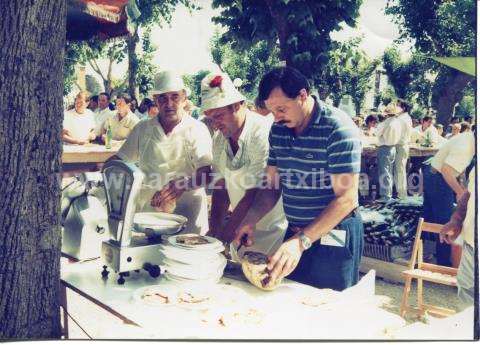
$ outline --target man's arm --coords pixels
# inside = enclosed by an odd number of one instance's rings
[[[441,169],[441,173],[443,177],[452,190],[455,192],[457,201],[458,201],[466,190],[465,188],[461,186],[456,177],[459,174],[454,168],[447,164],[444,164]]]
[[[359,175],[354,173],[346,173],[342,174],[331,174],[332,187],[335,194],[335,197],[317,218],[302,231],[313,242],[319,239],[326,234],[336,226],[351,212],[358,206],[358,193]]]
[[[358,185],[359,175],[355,173],[345,173],[341,174],[331,174],[332,186],[336,197],[329,204],[325,210],[309,225],[305,228],[303,232],[305,236],[309,237],[312,242],[319,240],[322,236],[326,234],[341,222],[352,210],[358,206]],[[280,277],[286,276],[292,272],[298,264],[303,251],[303,247],[297,235],[284,242],[270,260],[267,267],[270,272],[270,280],[276,281]]]
[[[457,207],[451,217],[448,223],[443,226],[440,233],[440,238],[441,242],[445,242],[451,245],[459,235],[462,229],[463,223],[466,217],[469,198],[470,198],[470,194],[467,190],[462,196],[458,202]]]
[[[82,145],[88,142],[85,141],[81,141],[76,139],[72,137],[70,132],[68,130],[64,129],[62,131],[62,140],[65,142],[72,144],[77,144]]]
[[[204,166],[199,168],[198,168],[192,176],[173,180],[168,183],[161,191],[155,193],[152,200],[157,200],[151,205],[159,208],[159,204],[165,202],[170,202],[179,198],[185,191],[189,191],[208,186],[211,180],[211,166]]]
[[[220,235],[223,231],[222,226],[225,218],[230,204],[228,193],[225,186],[225,179],[221,179],[213,186],[213,190],[211,204],[211,210],[209,230],[209,235],[216,237]]]
[[[279,186],[280,180],[279,174],[276,166],[267,166],[266,171],[266,178],[265,185],[260,188],[256,191],[254,200],[250,203],[251,206],[243,220],[240,224],[235,232],[234,242],[238,245],[245,234],[247,237],[245,242],[245,246],[250,246],[254,243],[253,232],[255,226],[266,214],[272,210],[278,201],[281,195],[281,191]],[[249,203],[249,199],[244,204],[246,205]]]

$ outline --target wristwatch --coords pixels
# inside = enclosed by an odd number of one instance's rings
[[[299,235],[300,243],[304,250],[308,250],[312,245],[312,242],[308,236],[307,236],[302,232],[300,232]]]

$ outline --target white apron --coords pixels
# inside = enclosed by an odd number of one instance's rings
[[[261,252],[267,255],[273,255],[283,242],[284,237],[288,224],[284,214],[282,198],[280,197],[275,207],[256,224],[254,234],[254,244],[250,247],[243,246],[237,254],[241,258],[245,251],[256,251]],[[245,167],[235,170],[228,169],[228,164],[226,164],[224,174],[226,186],[232,207],[235,208],[243,197],[246,191],[241,182],[248,178],[246,169]],[[236,253],[235,248],[231,247],[236,245],[231,243],[230,253]]]
[[[158,128],[150,127],[145,134],[145,138],[140,140],[139,149],[139,167],[145,174],[144,185],[137,201],[137,212],[155,212],[155,210],[150,204],[153,195],[172,179],[178,178],[184,176],[191,176],[195,171],[190,154],[193,150],[189,148],[189,144],[183,137],[175,136],[168,138],[163,138]],[[208,230],[208,216],[206,192],[204,188],[199,188],[192,191],[184,192],[180,198],[176,200],[176,207],[173,213],[185,216],[188,220],[185,230],[181,233],[194,233],[205,234]]]

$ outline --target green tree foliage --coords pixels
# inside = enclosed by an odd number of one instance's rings
[[[189,98],[196,106],[200,105],[201,97],[200,98],[201,92],[201,81],[204,77],[210,73],[209,71],[205,70],[201,70],[196,73],[192,75],[187,75],[183,76],[184,81],[187,87],[190,89],[191,93],[189,97]]]
[[[332,42],[330,32],[340,29],[340,24],[345,23],[351,26],[355,26],[355,20],[358,16],[361,0],[325,0],[321,1],[311,0],[213,0],[212,7],[222,9],[221,14],[213,19],[215,23],[223,25],[228,29],[222,36],[222,43],[231,43],[235,50],[245,50],[260,41],[265,41],[271,44],[278,44],[280,52],[280,58],[285,61],[287,65],[298,69],[316,85],[324,85],[322,69],[328,64],[328,57]]]
[[[427,57],[438,56],[475,56],[476,32],[476,8],[474,0],[457,0],[453,1],[437,0],[389,0],[385,12],[392,16],[399,26],[402,40],[414,40],[416,50]],[[432,88],[432,105],[437,111],[438,120],[445,125],[453,113],[454,107],[462,98],[465,91],[473,79],[465,74],[445,66],[438,65],[435,70],[439,73]]]
[[[399,50],[394,46],[386,50],[383,56],[383,65],[390,82],[394,88],[396,95],[413,103],[419,104],[417,105],[426,110],[430,107],[433,83],[429,75],[434,75],[439,66],[435,61],[424,56],[415,51],[413,52],[412,56],[405,60],[402,60]]]
[[[157,67],[153,63],[153,56],[156,50],[156,49],[152,42],[150,29],[148,29],[143,33],[142,46],[142,55],[138,57],[138,67],[136,75],[136,84],[138,85],[140,94],[146,96],[149,90],[153,89],[153,77],[157,71]]]
[[[65,95],[70,92],[74,84],[74,67],[76,63],[91,65],[92,69],[102,78],[106,92],[112,92],[112,78],[111,73],[113,64],[119,63],[128,57],[130,78],[126,79],[129,84],[128,90],[134,90],[138,85],[140,93],[145,94],[151,86],[151,75],[154,71],[152,60],[155,49],[150,37],[150,30],[154,24],[161,26],[170,23],[174,12],[178,5],[182,5],[191,11],[199,9],[195,1],[189,0],[136,0],[137,6],[141,14],[133,24],[133,34],[125,38],[119,38],[105,42],[95,39],[83,42],[68,43],[66,48],[64,76],[65,80]],[[99,66],[99,59],[108,59],[107,71],[103,71]],[[143,52],[137,57],[137,44],[142,43]],[[142,41],[139,36],[139,28],[143,28]]]
[[[238,78],[242,80],[242,84],[240,88],[247,98],[252,100],[256,97],[258,85],[263,75],[271,69],[280,63],[278,47],[270,44],[266,41],[260,41],[253,44],[247,49],[243,50],[236,50],[232,43],[223,42],[221,35],[217,32],[213,37],[211,41],[211,53],[213,61],[220,66],[223,71],[229,75],[232,80]]]
[[[360,49],[361,37],[356,37],[345,42],[339,43],[336,42],[332,45],[334,49],[329,52],[329,59],[330,63],[325,68],[324,78],[326,85],[320,88],[332,99],[335,106],[338,106],[343,96],[351,95],[357,115],[361,112],[367,92],[372,89],[374,85],[373,80],[374,73],[380,62],[378,59],[372,60]]]
[[[86,90],[92,95],[97,95],[102,91],[102,87],[94,76],[88,74],[85,76],[86,86]]]
[[[462,118],[467,117],[475,117],[475,93],[473,89],[469,89],[471,90],[468,90],[463,98],[459,103],[455,109],[455,116]]]

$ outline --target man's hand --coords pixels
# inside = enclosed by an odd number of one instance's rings
[[[459,235],[462,229],[462,225],[457,222],[451,220],[442,227],[440,234],[440,240],[443,244],[444,243],[452,244]]]
[[[95,140],[96,139],[96,135],[92,130],[89,134],[88,140],[91,141]]]
[[[160,193],[160,197],[163,201],[167,202],[172,201],[177,199],[187,190],[188,180],[184,178],[179,178],[181,179],[172,180],[158,193]]]
[[[282,278],[290,274],[297,266],[300,260],[303,250],[299,237],[296,236],[283,243],[273,256],[270,259],[267,268],[270,273],[269,279],[272,281],[277,281],[277,279]]]
[[[254,243],[254,237],[253,233],[255,228],[254,225],[248,224],[241,224],[239,228],[237,230],[235,234],[235,237],[233,241],[234,243],[237,247],[241,244],[242,244],[246,247],[251,247]]]

